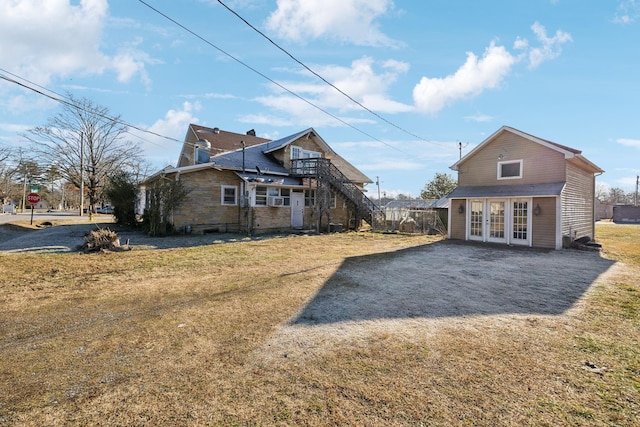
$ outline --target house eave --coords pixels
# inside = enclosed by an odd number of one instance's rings
[[[561,195],[567,182],[555,182],[553,183],[531,184],[501,185],[471,186],[461,186],[452,191],[447,197],[451,199],[486,198],[534,197],[556,197]]]

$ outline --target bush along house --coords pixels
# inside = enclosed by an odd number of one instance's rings
[[[149,192],[156,180],[180,180],[189,191],[186,200],[168,214],[176,231],[199,233],[218,232],[238,232],[252,234],[282,232],[294,230],[334,231],[359,228],[364,220],[369,223],[381,213],[373,202],[365,196],[364,186],[372,181],[333,150],[313,128],[273,141],[257,137],[254,130],[239,134],[191,124],[187,132],[177,167],[167,167],[148,178],[141,186],[146,193],[144,206],[152,200]]]
[[[539,138],[507,126],[503,126],[457,162],[450,167],[458,173],[458,186],[449,196],[449,238],[535,247],[559,249],[570,246],[575,239],[591,240],[595,235],[595,177],[605,172],[581,155],[581,151]]]

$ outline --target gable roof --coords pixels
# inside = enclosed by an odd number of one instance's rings
[[[284,148],[290,144],[306,136],[307,139],[311,138],[322,148],[325,153],[325,155],[329,153],[335,153],[329,146],[312,127],[307,129],[299,132],[289,136],[274,141],[270,141],[264,151],[265,154],[271,153]]]
[[[458,170],[459,166],[486,146],[495,140],[499,136],[506,132],[514,134],[533,142],[563,154],[566,160],[574,162],[578,164],[583,168],[593,173],[603,173],[604,171],[584,157],[579,150],[537,137],[514,128],[505,125],[496,131],[449,168],[453,170]]]
[[[255,132],[251,130],[244,134],[225,131],[218,128],[211,128],[195,124],[190,124],[187,133],[185,140],[193,140],[195,135],[195,140],[202,139],[210,143],[210,155],[213,156],[224,152],[237,150],[240,146],[242,140],[246,147],[264,143],[270,140],[255,136]]]
[[[374,182],[334,151],[320,136],[312,127],[274,141],[247,134],[246,135],[223,131],[217,128],[208,128],[200,125],[190,124],[185,141],[192,141],[184,143],[177,168],[170,167],[163,169],[162,173],[185,173],[210,168],[259,173],[263,174],[288,175],[289,171],[272,154],[305,137],[314,141],[337,168],[350,180],[357,183],[369,183]],[[208,163],[192,164],[188,157],[193,148],[186,148],[195,145],[198,139],[204,139],[211,145],[209,149],[210,155]]]

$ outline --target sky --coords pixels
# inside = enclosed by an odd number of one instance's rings
[[[617,187],[633,193],[640,170],[640,0],[603,0],[586,3],[582,0],[475,1],[437,0],[408,1],[394,0],[222,0],[0,0],[0,74],[49,94],[71,94],[77,98],[87,98],[133,126],[153,133],[132,129],[128,137],[157,170],[176,163],[189,122],[239,133],[254,129],[259,137],[277,139],[311,127],[337,152],[374,181],[366,187],[372,196],[418,195],[437,172],[457,176],[449,167],[503,125],[583,151],[583,155],[606,172],[596,179],[601,188]],[[10,82],[0,79],[0,146],[29,147],[22,134],[60,112],[60,103]]]

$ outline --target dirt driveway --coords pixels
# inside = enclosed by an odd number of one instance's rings
[[[290,323],[281,326],[268,345],[256,357],[266,362],[275,360],[273,355],[286,354],[289,361],[310,357],[342,342],[365,345],[369,338],[386,334],[404,334],[407,338],[427,335],[453,322],[468,328],[471,335],[492,325],[514,325],[514,330],[545,318],[570,315],[599,281],[607,280],[618,270],[612,261],[602,258],[599,253],[574,250],[548,251],[450,241],[443,241],[432,244],[388,253],[346,259],[322,288]]]

